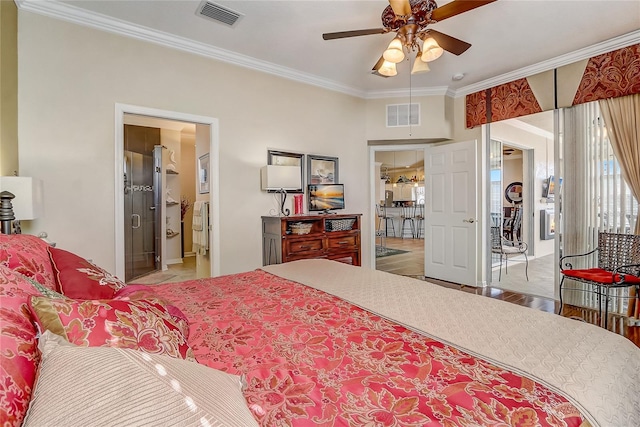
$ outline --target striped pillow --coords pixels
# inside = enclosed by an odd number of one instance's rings
[[[27,427],[47,425],[57,426],[124,425],[176,426],[199,425],[241,427],[258,426],[250,412],[243,396],[240,377],[212,369],[202,365],[161,355],[154,355],[132,350],[106,347],[78,347],[47,331],[42,336],[38,347],[42,352],[42,360],[31,404],[23,425]]]

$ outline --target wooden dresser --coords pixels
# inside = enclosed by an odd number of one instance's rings
[[[320,258],[325,258],[360,266],[361,262],[361,214],[329,214],[325,215],[303,215],[284,217],[262,216],[263,245],[263,265],[277,264],[301,259]]]

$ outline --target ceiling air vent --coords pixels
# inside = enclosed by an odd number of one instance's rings
[[[243,15],[239,13],[222,6],[209,1],[203,1],[198,8],[197,14],[208,19],[225,24],[232,27]]]
[[[416,126],[420,125],[420,103],[413,103],[411,104],[391,104],[387,105],[386,123],[387,127],[404,127],[412,125]]]

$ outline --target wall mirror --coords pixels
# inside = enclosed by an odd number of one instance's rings
[[[505,197],[509,202],[515,204],[521,204],[523,199],[522,194],[522,182],[512,182],[506,187],[505,192]]]

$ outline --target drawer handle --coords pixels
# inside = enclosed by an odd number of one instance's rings
[[[310,246],[300,246],[300,249],[310,249]]]
[[[345,241],[341,241],[337,243],[340,245],[346,245],[350,243],[346,241]]]

